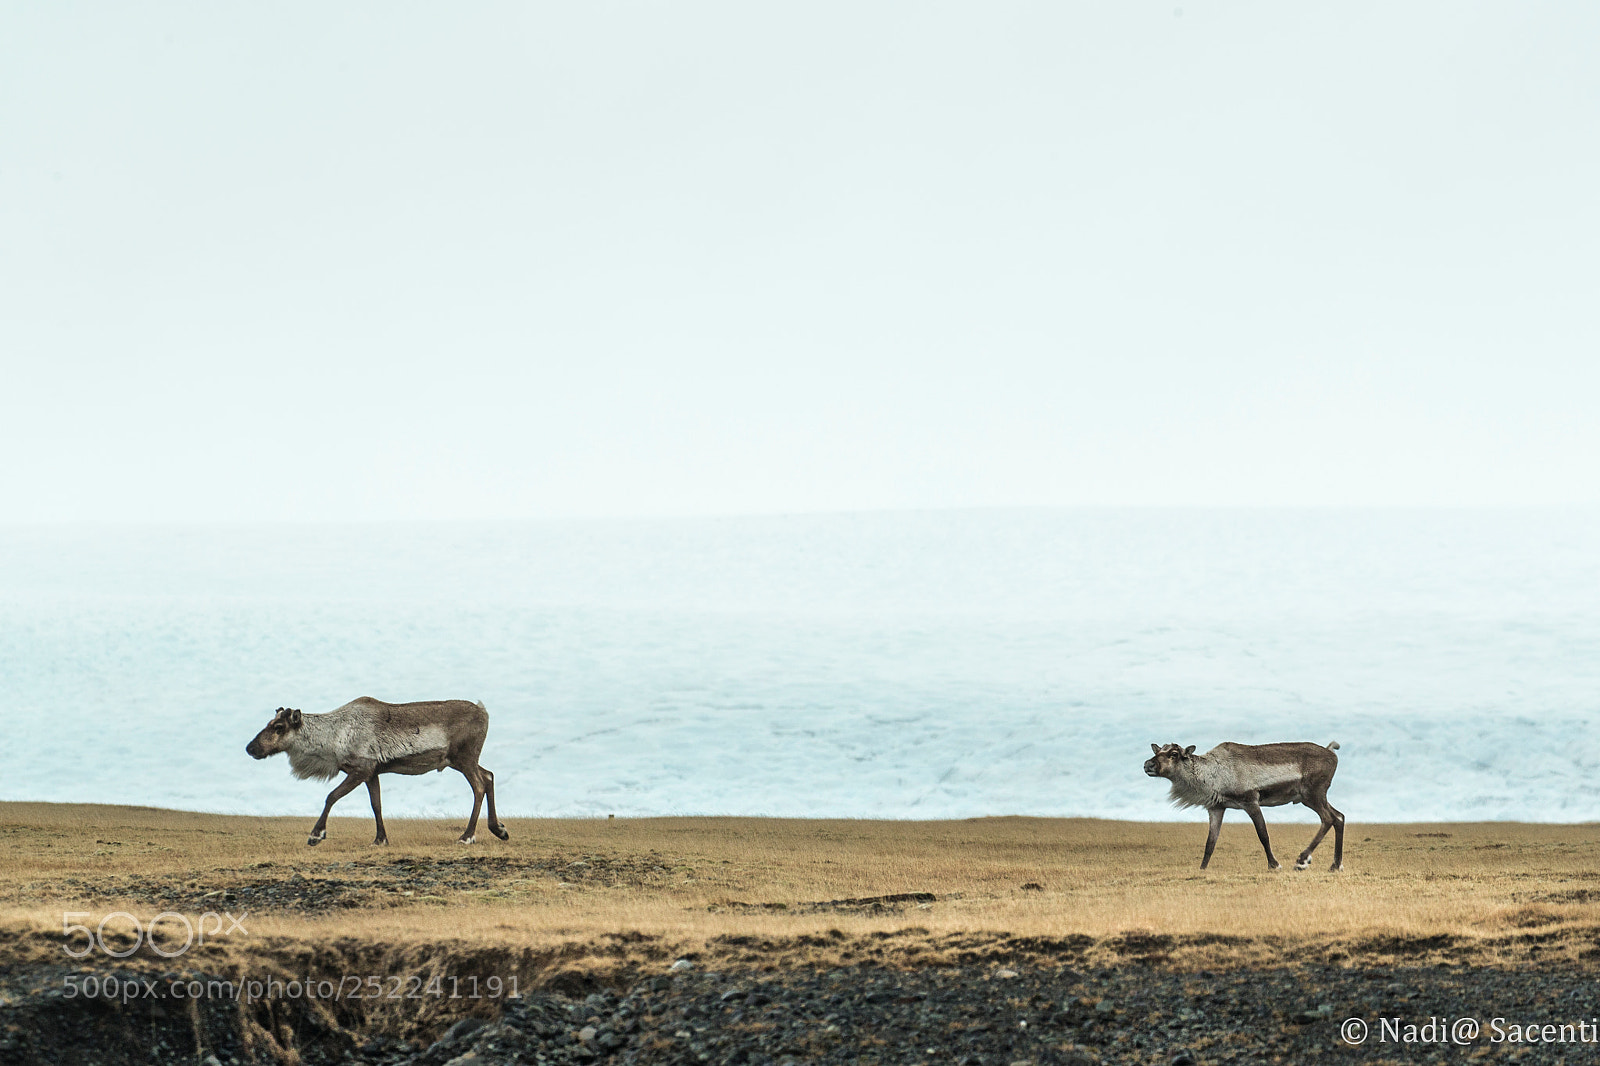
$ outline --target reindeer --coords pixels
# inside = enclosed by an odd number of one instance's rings
[[[1309,867],[1311,855],[1331,827],[1335,830],[1335,853],[1331,871],[1341,871],[1345,816],[1328,803],[1326,794],[1337,767],[1337,741],[1324,747],[1308,742],[1253,745],[1222,743],[1203,755],[1195,755],[1195,746],[1151,745],[1154,756],[1144,763],[1145,774],[1171,781],[1170,799],[1177,807],[1206,807],[1211,818],[1201,869],[1208,867],[1219,835],[1226,808],[1243,809],[1255,825],[1271,871],[1282,868],[1272,851],[1261,807],[1298,802],[1318,813],[1322,826],[1295,862],[1297,871]]]
[[[382,818],[379,777],[383,772],[416,775],[453,767],[466,777],[474,796],[471,815],[458,843],[473,844],[481,806],[487,796],[489,831],[503,841],[510,836],[495,814],[494,775],[477,762],[488,728],[488,715],[483,703],[454,700],[391,704],[364,696],[325,714],[304,714],[298,709],[279,708],[270,722],[246,747],[246,753],[258,760],[286,751],[294,777],[329,780],[344,772],[347,776],[327,796],[324,808],[306,842],[313,847],[325,839],[327,819],[335,803],[363,783],[367,787],[376,824],[375,846],[389,843]]]

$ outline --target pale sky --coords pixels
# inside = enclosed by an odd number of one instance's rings
[[[611,4],[10,4],[0,9],[0,521],[503,518],[1007,505],[1184,504],[1508,504],[1600,501],[1600,6],[1573,3]]]

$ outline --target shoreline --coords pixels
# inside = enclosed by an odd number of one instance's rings
[[[505,819],[532,823],[647,822],[685,821],[704,822],[731,821],[756,821],[806,823],[855,823],[897,825],[950,825],[1001,820],[1141,826],[1205,826],[1204,812],[1191,810],[1184,816],[1162,820],[1110,818],[1086,815],[991,814],[944,818],[901,818],[828,814],[813,816],[673,813],[632,816],[612,814],[528,816],[502,813]],[[316,795],[304,809],[267,814],[134,804],[0,799],[0,823],[35,820],[40,813],[102,812],[117,811],[227,819],[246,819],[277,822],[316,821]],[[1569,828],[1600,827],[1600,818],[1588,820],[1546,821],[1511,819],[1465,819],[1381,821],[1361,821],[1359,825],[1372,828],[1489,827],[1495,826]],[[385,823],[435,825],[461,821],[460,814],[433,816],[389,815],[386,808]],[[336,808],[340,813],[330,816],[330,822],[370,822],[370,814],[357,802],[363,794],[355,794],[345,801],[362,814],[345,813],[345,803]],[[1269,828],[1315,827],[1319,823],[1314,815],[1306,815],[1303,821],[1269,819]],[[1230,811],[1229,825],[1249,826],[1242,812]],[[1263,808],[1268,815],[1291,808]]]

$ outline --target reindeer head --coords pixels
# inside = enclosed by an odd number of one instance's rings
[[[1174,742],[1163,746],[1152,743],[1151,746],[1154,756],[1144,763],[1144,771],[1149,776],[1171,778],[1178,772],[1178,768],[1184,761],[1192,759],[1195,751],[1195,746],[1191,745],[1183,749]]]
[[[279,707],[271,720],[246,747],[246,753],[258,760],[285,750],[295,737],[303,724],[303,716],[300,710]]]

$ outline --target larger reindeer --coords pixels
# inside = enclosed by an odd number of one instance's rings
[[[1282,868],[1273,853],[1261,808],[1298,802],[1318,813],[1322,826],[1296,861],[1296,869],[1307,869],[1312,854],[1331,827],[1335,832],[1335,853],[1331,871],[1341,871],[1345,816],[1328,803],[1326,794],[1337,767],[1337,741],[1324,746],[1308,742],[1253,745],[1222,743],[1203,755],[1195,755],[1195,746],[1151,745],[1154,756],[1143,764],[1147,776],[1166,778],[1171,783],[1170,798],[1179,807],[1206,807],[1211,818],[1201,869],[1210,863],[1226,808],[1242,809],[1253,821],[1271,870]]]
[[[417,775],[452,767],[462,772],[474,792],[471,815],[459,843],[473,844],[481,806],[487,797],[488,829],[502,841],[510,836],[495,814],[494,775],[478,763],[489,723],[484,704],[458,700],[389,704],[364,696],[325,714],[305,714],[295,709],[279,708],[270,722],[245,748],[258,761],[282,751],[288,754],[292,773],[298,778],[332,779],[342,771],[347,775],[327,796],[324,808],[306,842],[313,847],[325,839],[327,819],[335,803],[357,787],[366,784],[376,824],[375,846],[388,843],[381,811],[379,775],[386,773]]]

